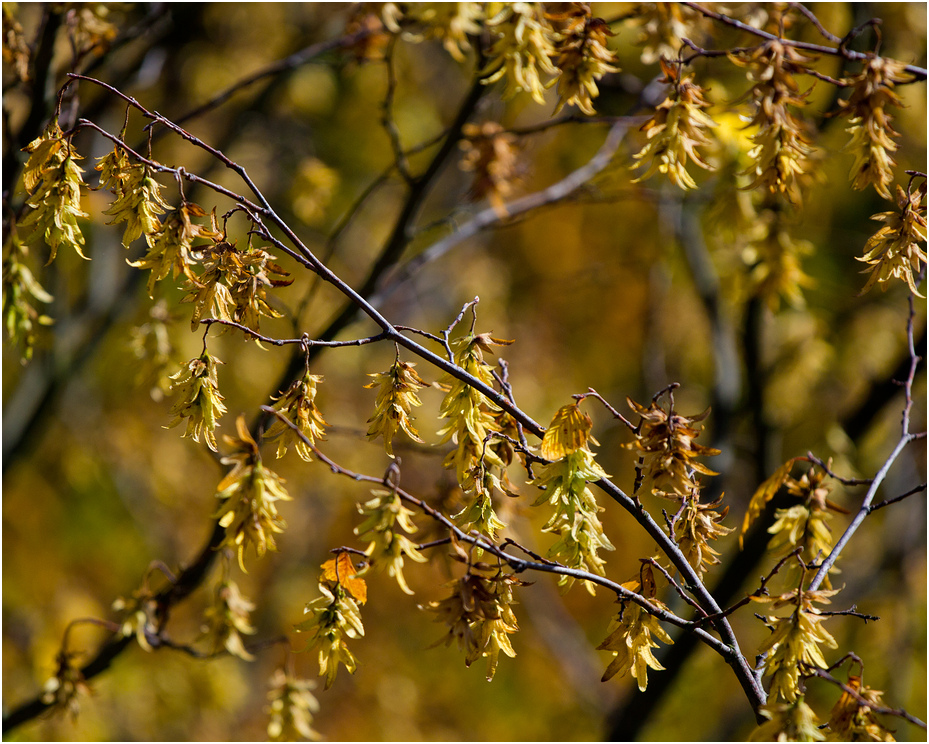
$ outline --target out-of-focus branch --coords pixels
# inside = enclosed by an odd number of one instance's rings
[[[370,269],[368,275],[356,292],[357,297],[364,299],[371,297],[382,277],[400,258],[409,241],[415,220],[432,187],[432,182],[459,141],[462,128],[472,115],[487,87],[476,80],[459,107],[455,117],[436,153],[423,173],[413,180],[406,200],[398,215],[393,228],[378,257]],[[350,300],[317,337],[323,341],[334,340],[343,329],[353,322],[361,307],[355,302]],[[285,389],[305,361],[303,354],[293,354],[275,389]],[[320,347],[309,350],[308,360],[312,361],[319,352]],[[368,303],[372,308],[378,306]]]
[[[487,229],[536,209],[564,201],[577,193],[598,173],[606,167],[628,130],[644,121],[646,117],[626,117],[616,119],[604,143],[590,161],[561,180],[542,190],[514,200],[506,204],[503,213],[491,207],[478,212],[473,218],[408,261],[393,272],[378,291],[368,300],[378,308],[387,298],[425,265],[437,260],[459,244]]]
[[[866,432],[874,420],[902,391],[898,381],[907,378],[911,364],[911,357],[908,349],[895,368],[888,376],[873,383],[864,398],[855,409],[843,417],[840,423],[845,432],[852,441],[858,441]],[[919,358],[917,371],[925,369],[926,345],[926,327],[924,326],[915,342],[915,349]]]
[[[41,128],[50,111],[50,101],[47,97],[50,76],[52,72],[51,66],[57,33],[60,26],[63,12],[56,5],[44,5],[41,25],[32,57],[31,83],[29,115],[23,125],[16,132],[4,131],[4,136],[10,139],[6,144],[7,150],[3,159],[3,179],[4,201],[8,201],[16,183],[19,164],[20,150],[41,133]]]
[[[175,120],[175,123],[180,125],[200,116],[221,105],[238,92],[265,78],[270,78],[295,69],[328,52],[350,47],[372,33],[371,29],[365,28],[353,34],[315,43],[271,64],[231,85],[217,95]]]

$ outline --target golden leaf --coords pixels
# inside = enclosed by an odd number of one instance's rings
[[[752,497],[742,525],[739,537],[739,545],[742,550],[744,536],[751,525],[763,511],[765,506],[773,497],[790,476],[791,469],[798,458],[791,458],[774,472],[771,476],[762,483],[755,492]]]
[[[322,564],[324,580],[338,583],[359,602],[365,604],[367,596],[366,583],[362,578],[356,578],[356,569],[348,552],[340,552],[336,559],[332,559]]]
[[[579,409],[578,405],[574,403],[563,407],[555,414],[549,427],[545,433],[541,447],[541,456],[551,461],[557,460],[585,446],[592,424],[590,417]]]

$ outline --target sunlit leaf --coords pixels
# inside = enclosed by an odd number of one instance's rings
[[[323,576],[325,580],[338,583],[359,602],[365,604],[367,597],[367,591],[366,582],[362,579],[355,576],[357,572],[350,553],[341,551],[336,558],[327,561],[322,564]]]

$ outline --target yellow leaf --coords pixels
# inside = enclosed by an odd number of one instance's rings
[[[793,465],[798,458],[791,458],[779,468],[759,486],[752,497],[742,525],[739,537],[739,545],[742,550],[744,536],[751,525],[764,509],[765,505],[770,501],[789,477]]]
[[[576,403],[562,407],[555,415],[549,427],[545,433],[541,447],[541,455],[546,459],[552,461],[558,460],[585,446],[592,426],[591,418],[579,409]]]
[[[322,566],[325,580],[337,582],[351,595],[359,602],[363,604],[366,602],[366,584],[364,580],[355,576],[357,572],[349,553],[340,551],[337,558],[325,562]]]

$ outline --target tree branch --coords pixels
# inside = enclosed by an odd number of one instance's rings
[[[909,299],[910,311],[907,323],[907,335],[910,358],[909,372],[903,384],[905,395],[905,403],[901,419],[901,435],[893,450],[876,474],[862,501],[858,511],[845,531],[821,565],[809,587],[811,591],[818,589],[843,550],[868,515],[873,511],[872,504],[877,492],[897,458],[910,443],[925,436],[925,433],[916,434],[910,433],[910,414],[912,407],[912,388],[920,359],[916,352],[913,331],[913,323],[915,311],[912,295]]]

